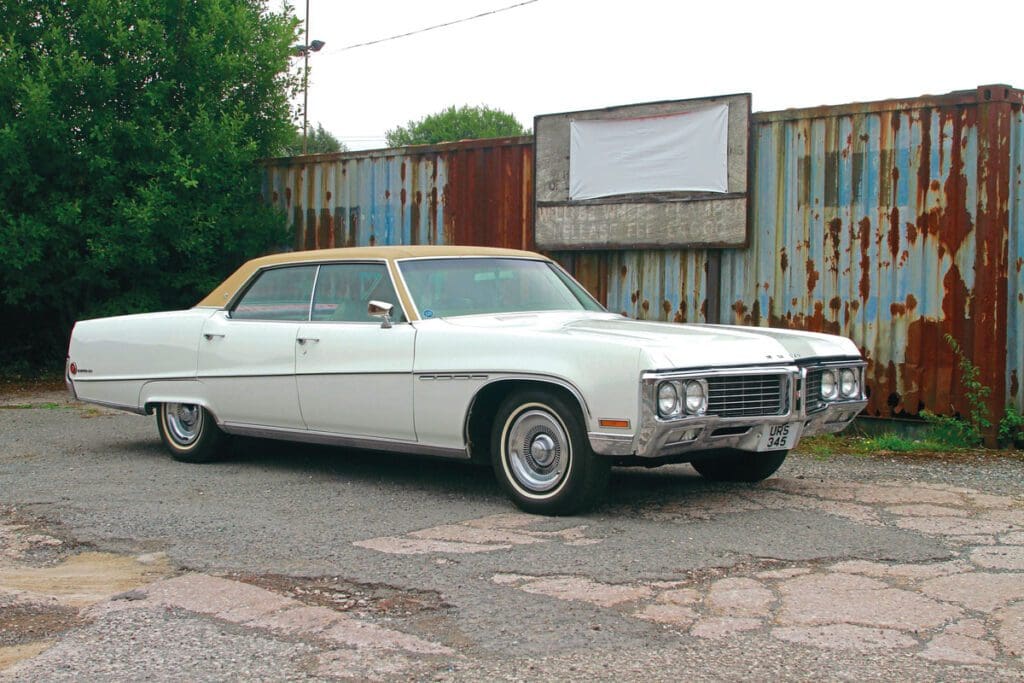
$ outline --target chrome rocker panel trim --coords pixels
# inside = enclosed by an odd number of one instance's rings
[[[295,430],[248,424],[225,422],[218,425],[227,434],[251,437],[308,443],[340,447],[434,456],[454,459],[467,460],[469,455],[466,449],[449,448],[363,436],[352,436],[315,431]]]

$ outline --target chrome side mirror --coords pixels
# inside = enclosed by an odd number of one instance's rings
[[[381,327],[388,330],[392,325],[390,317],[394,308],[393,304],[388,303],[376,300],[370,300],[368,303],[367,313],[372,317],[384,318]]]

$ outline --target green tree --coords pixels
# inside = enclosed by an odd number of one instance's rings
[[[460,107],[451,106],[435,114],[426,116],[418,121],[409,121],[406,126],[399,126],[384,133],[389,147],[424,144],[431,144],[468,139],[519,136],[529,133],[511,114],[484,106],[472,107],[465,105]]]
[[[0,4],[0,314],[0,369],[16,362],[60,362],[73,320],[91,316],[190,306],[243,259],[288,242],[283,217],[259,204],[261,174],[253,160],[278,152],[293,136],[290,103],[298,82],[289,60],[298,25],[287,9],[275,14],[263,0],[78,0],[71,2],[9,0]]]
[[[307,129],[306,149],[308,154],[340,152],[348,151],[347,147],[331,133],[324,128],[319,122],[314,128],[311,124]],[[284,149],[283,156],[292,156],[301,155],[303,147],[302,132],[301,127],[295,129],[294,137]]]

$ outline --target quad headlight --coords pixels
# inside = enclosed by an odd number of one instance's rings
[[[659,383],[657,391],[657,408],[659,416],[666,418],[678,417],[684,414],[689,415],[702,415],[706,413],[708,406],[708,393],[706,381],[701,379],[678,381],[667,381]]]
[[[842,368],[839,374],[839,389],[840,393],[843,398],[855,398],[859,393],[859,384],[857,374],[854,369],[848,368]]]
[[[690,380],[685,383],[685,409],[688,414],[695,415],[703,415],[706,411],[708,406],[707,391],[707,386],[705,380]]]
[[[823,370],[821,374],[820,394],[822,399],[830,401],[853,399],[860,398],[860,382],[859,373],[856,368],[843,367]]]
[[[681,404],[678,390],[673,382],[662,382],[658,387],[657,401],[658,407],[658,413],[663,417],[673,417],[679,415],[681,408]]]
[[[838,382],[836,372],[832,370],[823,370],[821,378],[821,397],[826,400],[834,400],[838,398],[839,392]]]

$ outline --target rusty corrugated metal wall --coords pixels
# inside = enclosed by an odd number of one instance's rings
[[[994,389],[988,405],[997,420],[1008,401],[1024,409],[1018,378],[1024,373],[1024,135],[1023,93],[1000,85],[941,96],[755,114],[752,121],[750,243],[746,249],[569,251],[552,254],[610,309],[639,319],[764,325],[838,333],[853,338],[869,361],[870,416],[917,415],[922,408],[941,414],[966,413],[957,363],[943,335],[951,334],[981,370],[981,381]],[[443,243],[533,248],[533,150],[531,137],[268,161],[264,197],[289,212],[298,249],[370,244]]]
[[[755,114],[753,132],[754,175],[750,249],[723,251],[721,274],[722,321],[831,332],[854,338],[869,361],[870,416],[916,415],[924,408],[940,414],[967,413],[957,363],[944,335],[951,334],[981,371],[980,380],[994,389],[989,404],[998,419],[1007,389],[1007,262],[1010,130],[1015,110],[1019,121],[1021,92],[999,87],[910,100]]]
[[[637,319],[676,322],[708,322],[708,252],[704,250],[623,250],[619,251],[557,252],[550,255],[557,260],[610,310]]]
[[[296,250],[350,246],[413,244],[470,244],[529,249],[533,247],[533,162],[532,137],[469,141],[439,145],[265,160],[263,198],[286,212],[294,235]]]

